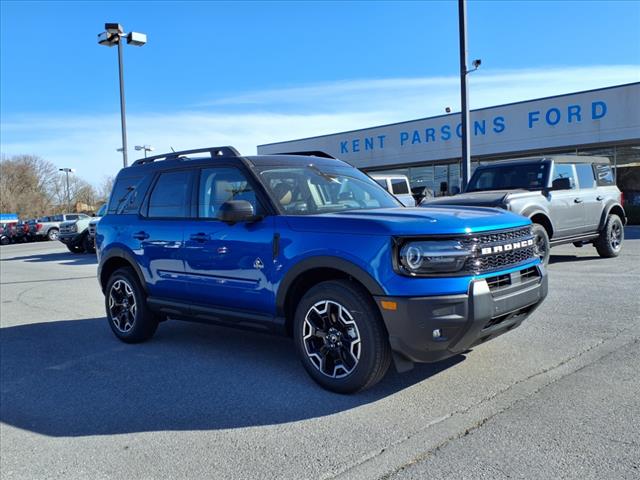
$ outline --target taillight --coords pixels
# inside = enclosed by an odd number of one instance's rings
[[[42,230],[41,229],[43,225],[41,223],[37,223],[36,226],[36,231]]]
[[[620,193],[620,205],[624,206],[624,195],[622,191]]]

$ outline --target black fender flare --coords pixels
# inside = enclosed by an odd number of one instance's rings
[[[102,255],[98,268],[97,276],[103,291],[104,292],[105,285],[102,280],[102,275],[103,267],[111,260],[115,258],[125,261],[131,265],[138,277],[139,281],[146,293],[148,293],[147,284],[145,277],[138,263],[135,259],[132,253],[121,247],[112,247],[107,252]]]
[[[619,209],[622,213],[622,219],[623,225],[626,224],[626,213],[624,209],[620,203],[614,200],[611,200],[607,203],[606,203],[602,213],[598,228],[599,232],[605,226],[606,222],[608,216],[614,208]]]
[[[341,271],[357,280],[374,296],[384,296],[386,293],[379,283],[368,273],[360,267],[349,261],[339,257],[327,256],[315,256],[304,259],[288,270],[281,282],[276,293],[276,311],[278,316],[284,317],[286,298],[291,286],[299,276],[308,271],[318,268],[330,268]]]
[[[520,214],[530,219],[531,219],[536,215],[541,215],[545,217],[549,223],[551,227],[552,232],[554,232],[555,228],[548,212],[539,208],[534,207],[523,210]]]

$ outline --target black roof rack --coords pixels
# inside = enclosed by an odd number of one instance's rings
[[[301,151],[297,152],[284,152],[273,154],[271,155],[289,155],[312,156],[325,158],[332,159],[336,159],[336,158],[329,154],[325,152],[321,151]]]
[[[174,160],[190,154],[203,153],[209,153],[212,159],[218,157],[238,157],[242,155],[232,146],[224,146],[220,147],[212,147],[172,152],[136,160],[131,166],[143,165],[148,163],[152,163],[157,160],[163,159],[168,160]]]

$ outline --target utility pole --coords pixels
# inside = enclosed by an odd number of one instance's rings
[[[470,116],[468,104],[468,94],[467,75],[469,72],[467,66],[466,18],[466,0],[458,0],[459,22],[459,38],[460,60],[461,105],[461,130],[462,135],[461,142],[461,175],[462,183],[461,187],[463,191],[465,190],[470,178],[471,171],[470,152],[470,143],[469,130]]]
[[[69,177],[69,173],[71,173],[75,172],[75,170],[71,168],[66,167],[64,168],[59,168],[59,171],[64,172],[65,172],[66,176],[66,186],[67,208],[67,212],[70,212],[71,208],[70,201],[70,192]]]

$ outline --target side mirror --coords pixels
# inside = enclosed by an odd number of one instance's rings
[[[460,191],[461,191],[459,186],[453,186],[451,189],[451,193],[452,195],[456,195],[460,193]]]
[[[254,208],[250,202],[243,200],[230,200],[222,204],[219,209],[218,218],[220,220],[227,223],[235,223],[254,220],[256,220]]]
[[[571,179],[569,178],[558,178],[553,180],[551,190],[569,190],[572,188],[571,183]]]

